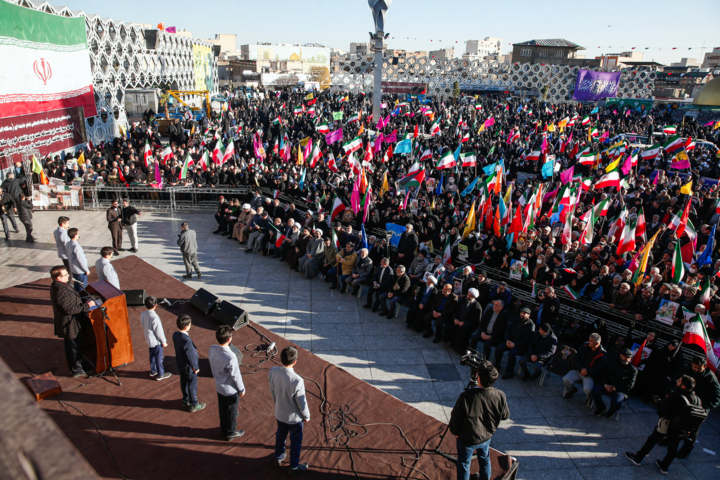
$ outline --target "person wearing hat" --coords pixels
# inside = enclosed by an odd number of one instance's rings
[[[238,215],[237,221],[234,226],[231,238],[236,239],[241,244],[246,242],[250,233],[251,233],[249,223],[256,214],[256,211],[252,209],[249,203],[242,204],[241,210]]]
[[[313,232],[313,238],[307,243],[305,254],[298,261],[299,267],[299,271],[303,273],[306,279],[312,279],[319,271],[319,266],[322,262],[324,258],[325,246],[322,236],[322,230],[316,228]],[[307,268],[312,264],[313,264],[313,268]]]
[[[460,300],[453,316],[453,321],[450,325],[446,325],[443,331],[443,336],[445,341],[451,341],[451,346],[458,352],[464,354],[469,345],[471,336],[478,326],[482,315],[482,308],[476,300],[479,296],[478,290],[474,288],[470,288],[464,300]]]
[[[338,290],[342,293],[345,286],[345,279],[350,276],[357,261],[357,254],[354,249],[355,245],[353,242],[348,242],[343,250],[336,257],[338,264],[333,268],[328,271],[328,276],[331,280],[330,290]]]
[[[110,208],[107,209],[106,214],[106,219],[108,224],[108,228],[111,232],[113,253],[118,256],[120,251],[125,251],[122,247],[122,233],[123,229],[122,220],[122,210],[119,206],[119,203],[117,199],[113,199]]]
[[[504,305],[510,305],[512,298],[512,292],[505,281],[501,281],[496,286],[491,289],[488,299],[488,301],[501,300],[503,301]]]
[[[529,344],[527,353],[520,359],[520,368],[523,374],[521,380],[524,382],[537,379],[541,374],[542,369],[552,358],[556,351],[558,341],[549,323],[543,323],[534,334]],[[530,310],[524,307],[521,311],[521,315],[525,313],[529,320],[529,314]],[[535,372],[531,375],[528,368],[528,363],[532,364]]]
[[[249,253],[253,252],[253,249],[258,250],[261,248],[263,238],[266,234],[267,230],[269,227],[268,213],[264,211],[262,207],[258,208],[259,213],[254,216],[250,224],[250,228],[251,232],[249,236],[245,253]]]
[[[415,328],[416,333],[422,332],[425,327],[423,321],[426,314],[432,301],[438,293],[436,288],[437,280],[433,275],[427,275],[425,283],[425,286],[416,288],[414,297],[408,311],[406,319],[406,328]]]
[[[631,363],[632,353],[630,349],[625,348],[620,351],[619,359],[612,362],[604,369],[601,380],[595,384],[591,392],[596,408],[594,414],[596,417],[604,415],[606,408],[601,396],[608,396],[610,400],[610,408],[605,415],[609,418],[621,408],[623,402],[628,398],[637,378],[637,368]]]

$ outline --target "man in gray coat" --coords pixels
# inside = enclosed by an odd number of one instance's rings
[[[113,251],[112,247],[103,247],[100,252],[101,256],[95,263],[97,276],[99,280],[103,280],[115,287],[117,290],[121,290],[117,273],[110,261],[113,256]]]
[[[358,291],[371,275],[372,274],[373,264],[372,260],[368,256],[369,252],[367,248],[360,249],[360,255],[350,275],[345,280],[346,285],[353,288],[352,295],[357,295]]]
[[[56,245],[58,257],[66,268],[67,272],[71,274],[71,270],[66,251],[66,243],[70,241],[67,232],[70,219],[64,216],[60,216],[58,219],[58,228],[53,233]],[[72,285],[72,279],[67,283]]]
[[[298,353],[296,347],[288,346],[281,353],[282,367],[274,367],[269,370],[269,384],[275,407],[275,415],[277,422],[275,449],[275,465],[279,467],[286,458],[286,437],[290,434],[290,468],[289,475],[293,476],[307,472],[308,463],[299,463],[303,434],[303,423],[310,421],[310,411],[307,403],[304,382],[302,378],[294,372],[294,367],[297,361]]]
[[[188,279],[192,278],[192,268],[194,268],[197,273],[199,280],[202,276],[197,259],[197,251],[198,251],[195,231],[188,228],[188,224],[184,222],[181,225],[182,232],[178,235],[178,239],[177,243],[180,247],[187,274],[182,277]]]
[[[79,243],[79,230],[76,228],[70,228],[67,232],[69,240],[65,245],[67,258],[71,268],[71,272],[75,282],[74,288],[78,292],[82,292],[88,283],[89,268],[86,256],[83,249]]]
[[[319,265],[324,259],[325,244],[322,238],[322,230],[316,228],[313,232],[313,239],[310,240],[306,248],[306,254],[298,260],[299,271],[305,275],[305,278],[309,279],[313,277],[317,274],[318,268],[307,268],[311,264]],[[311,272],[315,272],[315,275],[310,276]]]

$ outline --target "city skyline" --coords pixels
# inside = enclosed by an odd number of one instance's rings
[[[634,49],[644,53],[644,60],[668,64],[678,62],[683,58],[694,58],[701,64],[704,54],[720,46],[720,33],[711,22],[696,22],[678,34],[679,27],[668,24],[668,19],[676,7],[666,0],[654,3],[651,11],[647,11],[647,2],[608,0],[598,15],[587,15],[587,9],[569,9],[566,1],[550,0],[542,4],[522,0],[513,5],[513,11],[523,13],[515,18],[502,4],[481,5],[453,0],[444,2],[441,10],[428,0],[400,1],[393,2],[385,22],[390,36],[387,41],[388,48],[418,51],[426,51],[454,47],[456,58],[463,54],[466,40],[482,39],[489,36],[503,38],[502,53],[510,53],[512,44],[532,39],[564,38],[587,48],[580,53],[589,58]],[[215,1],[207,15],[189,15],[197,5],[186,0],[148,3],[137,0],[126,0],[123,4],[103,3],[91,0],[72,0],[67,3],[69,8],[130,23],[163,24],[192,32],[194,38],[214,39],[215,34],[237,34],[237,46],[262,42],[299,44],[316,43],[348,52],[350,43],[367,41],[372,25],[372,16],[366,1],[336,3],[328,0],[316,0],[305,8],[294,2],[278,0],[260,5],[249,2],[232,3],[226,0]],[[700,0],[693,3],[693,19],[702,11],[702,18],[720,18],[720,1]],[[626,12],[636,10],[640,14],[626,15],[605,12]],[[272,16],[277,11],[286,12],[285,16]],[[528,8],[533,8],[533,15],[526,15]],[[351,24],[342,19],[355,19]],[[432,22],[432,28],[427,28],[427,22]]]

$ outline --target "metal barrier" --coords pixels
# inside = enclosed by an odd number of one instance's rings
[[[167,189],[171,197],[171,210],[194,208],[209,208],[216,209],[218,205],[218,199],[220,196],[233,197],[250,195],[252,191],[251,186],[225,187],[214,187],[206,188],[186,187],[171,187]]]
[[[146,186],[113,187],[107,186],[91,186],[83,187],[85,198],[85,208],[96,211],[109,208],[113,200],[121,201],[125,197],[129,198],[131,203],[136,207],[151,210],[171,211],[181,209],[213,208],[217,207],[218,197],[222,195],[229,196],[244,196],[250,194],[251,188],[247,186],[206,188],[184,187],[169,187],[159,190],[148,185]]]

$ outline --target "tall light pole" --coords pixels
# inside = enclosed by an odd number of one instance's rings
[[[383,59],[383,41],[386,36],[384,30],[384,22],[386,13],[393,0],[368,0],[369,5],[373,13],[374,24],[375,28],[375,34],[370,33],[371,43],[375,52],[374,61],[374,77],[373,100],[373,109],[372,116],[374,124],[379,121],[381,113],[381,93]]]

